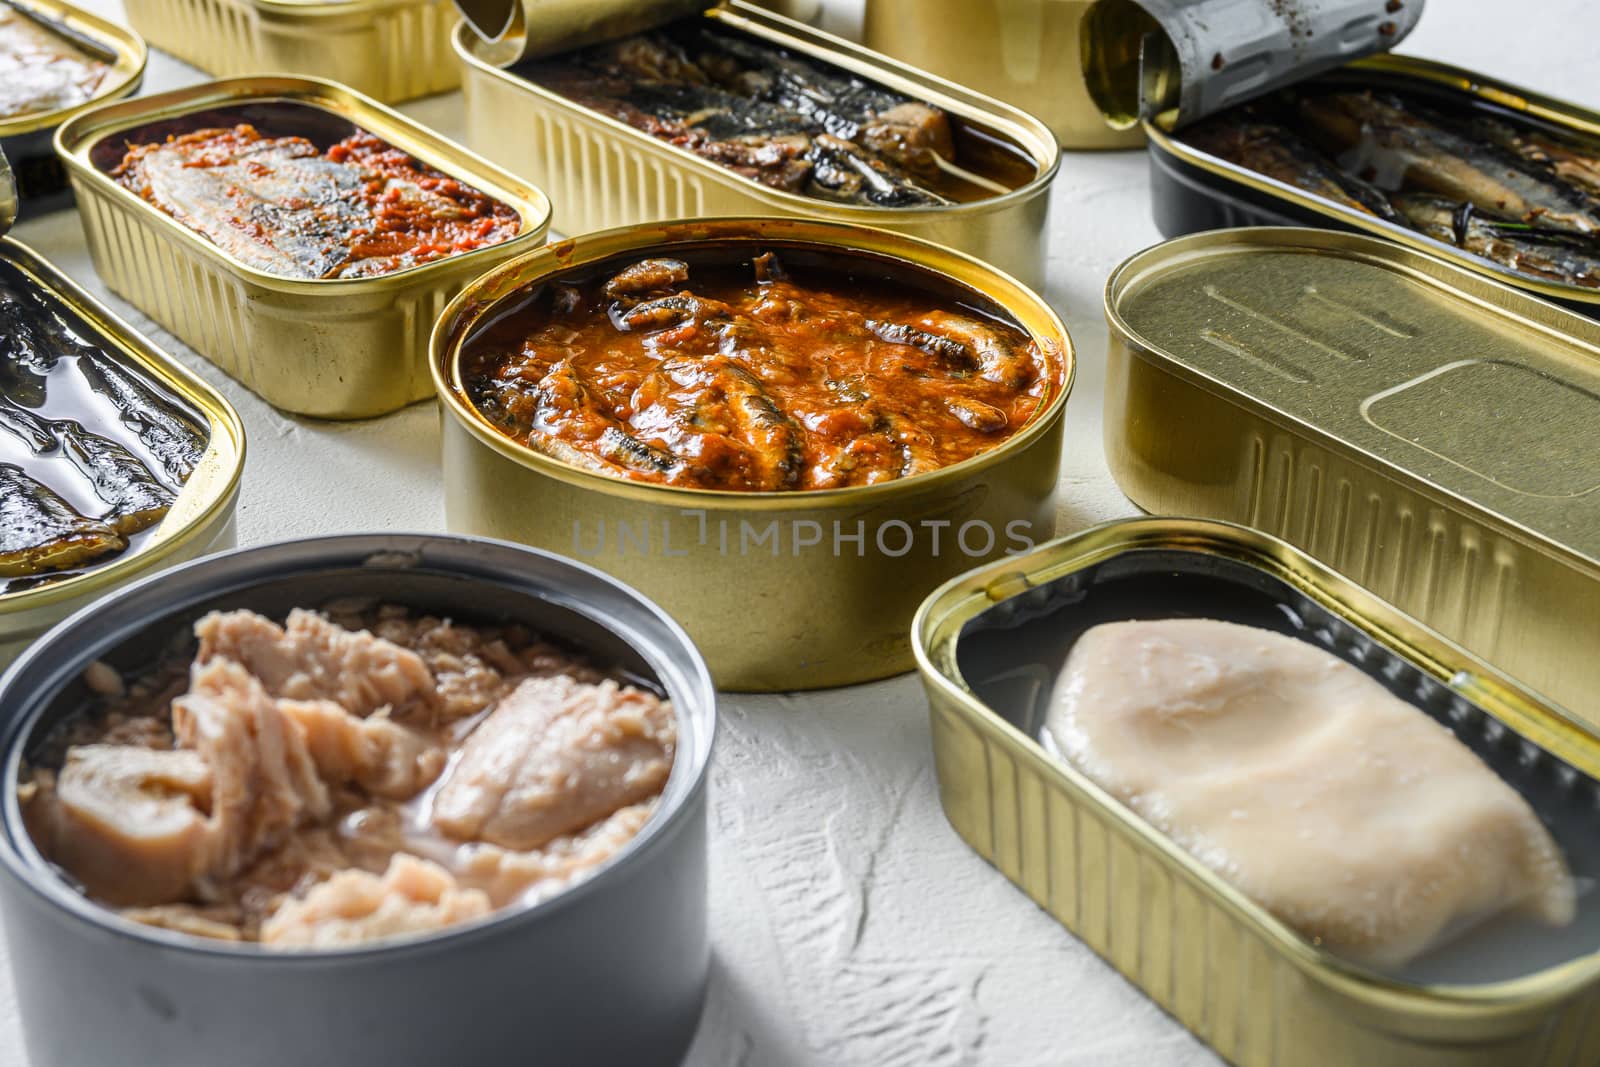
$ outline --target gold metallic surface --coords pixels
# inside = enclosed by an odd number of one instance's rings
[[[1152,143],[1182,162],[1222,177],[1246,189],[1257,191],[1327,217],[1331,223],[1379,235],[1544,297],[1585,306],[1600,314],[1600,290],[1528,276],[1442,243],[1431,241],[1416,231],[1330,201],[1207,154],[1147,121],[1143,126]],[[1387,85],[1412,81],[1429,90],[1449,89],[1519,113],[1572,134],[1591,144],[1600,141],[1600,113],[1549,97],[1460,68],[1411,56],[1385,54],[1368,57],[1343,68],[1350,73],[1371,72]]]
[[[0,120],[0,140],[6,139],[55,127],[84,112],[103,104],[129,96],[137,91],[142,81],[147,57],[146,43],[134,32],[60,0],[6,0],[25,11],[36,13],[47,21],[59,23],[102,45],[115,56],[115,61],[90,100],[70,108],[26,114]]]
[[[323,418],[362,418],[386,413],[433,395],[426,359],[429,332],[442,307],[475,276],[543,242],[549,225],[550,205],[542,192],[397,113],[345,87],[318,79],[263,76],[220,81],[109,106],[67,123],[57,134],[57,148],[69,168],[93,262],[107,285],[276,408]],[[212,108],[268,101],[301,103],[335,113],[434,167],[510,205],[522,215],[523,232],[508,241],[386,275],[351,279],[288,279],[250,268],[108,177],[89,158],[94,145],[125,130]]]
[[[736,1],[707,12],[705,17],[839,67],[1003,133],[1031,155],[1039,171],[1030,183],[1005,195],[950,207],[888,208],[831,203],[763,185],[684,149],[587,109],[501,69],[485,58],[485,46],[464,23],[456,28],[454,43],[463,71],[469,145],[545,189],[556,204],[555,230],[570,234],[667,219],[752,214],[815,218],[888,228],[954,247],[996,265],[1029,285],[1042,286],[1045,274],[1044,232],[1049,204],[1048,190],[1060,163],[1055,137],[1042,122],[1021,111],[847,42]]]
[[[1414,985],[1391,981],[1352,966],[1312,945],[978,699],[963,680],[955,655],[963,626],[993,604],[1120,554],[1141,549],[1182,549],[1242,562],[1275,578],[1356,626],[1556,756],[1593,775],[1600,764],[1595,739],[1556,710],[1418,621],[1278,539],[1243,527],[1195,519],[1149,518],[1114,522],[1058,540],[1024,556],[986,565],[943,586],[926,600],[913,623],[913,645],[930,704],[935,762],[944,809],[952,826],[977,852],[1201,1039],[1238,1067],[1555,1067],[1600,1062],[1600,1029],[1591,1022],[1600,1005],[1600,954],[1591,954],[1515,980],[1473,985]]]
[[[151,344],[116,315],[31,250],[10,238],[0,238],[0,256],[68,305],[96,330],[112,357],[150,374],[201,414],[210,428],[210,439],[205,451],[166,517],[142,547],[73,578],[20,592],[0,593],[0,667],[46,629],[116,585],[173,564],[234,546],[234,514],[245,457],[244,431],[236,412],[221,395]]]
[[[1133,148],[1144,143],[1137,121],[1120,129],[1110,126],[1088,93],[1081,62],[1080,27],[1094,0],[866,0],[864,43],[909,65],[965,85],[1036,115],[1050,127],[1064,149]]]
[[[18,206],[16,182],[3,148],[0,148],[0,237],[4,236],[15,222]]]
[[[506,66],[524,58],[554,54],[652,29],[679,18],[695,15],[708,5],[707,0],[455,0],[456,8],[481,40],[479,55],[494,66]]]
[[[448,45],[448,35],[457,17],[449,0],[132,0],[124,0],[128,19],[151,44],[212,75],[227,77],[270,71],[330,78],[387,104],[455,89],[460,79]]]
[[[1125,260],[1108,282],[1105,303],[1110,332],[1105,403],[1105,442],[1109,469],[1128,496],[1147,511],[1204,515],[1247,524],[1286,538],[1600,728],[1600,529],[1600,324],[1443,261],[1372,237],[1304,229],[1260,228],[1191,234]]]
[[[885,231],[810,220],[717,219],[631,227],[559,242],[506,265],[478,281],[447,308],[433,335],[432,369],[443,406],[443,460],[447,523],[452,530],[515,540],[574,556],[638,588],[673,614],[702,650],[720,687],[744,690],[810,689],[854,683],[910,669],[907,625],[923,595],[938,582],[1006,549],[1008,524],[1021,522],[1033,543],[1053,535],[1065,403],[1076,363],[1066,328],[1043,300],[1015,280],[957,252]],[[498,300],[538,279],[623,253],[656,254],[693,240],[837,247],[839,260],[887,258],[972,287],[1004,307],[1058,363],[1060,388],[1022,431],[990,452],[929,474],[867,487],[809,492],[740,492],[695,490],[626,481],[566,466],[511,440],[490,426],[462,394],[457,363],[460,339]],[[984,523],[997,533],[993,550],[968,555],[956,541],[964,523]],[[893,523],[912,525],[918,534],[908,551],[895,555],[906,541]],[[834,541],[835,524],[848,535],[865,530],[861,546]],[[923,523],[947,523],[938,549]],[[893,537],[882,551],[876,535],[884,528]],[[796,548],[814,535],[821,543]]]

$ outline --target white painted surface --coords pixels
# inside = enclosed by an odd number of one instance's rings
[[[1218,1063],[1214,1056],[964,846],[945,823],[937,802],[923,695],[913,675],[871,685],[812,695],[725,698],[713,782],[711,907],[715,957],[712,997],[690,1062],[698,1067],[820,1064],[919,1067],[990,1064],[1000,1067],[1183,1067]],[[250,453],[238,518],[241,544],[357,530],[444,529],[438,470],[438,415],[426,403],[379,420],[350,424],[305,421],[276,413],[105,290],[93,273],[75,214],[63,213],[20,227],[16,233],[225,393],[246,421]],[[1105,338],[1100,302],[1103,280],[1120,259],[1160,239],[1150,220],[1144,156],[1130,153],[1067,155],[1054,191],[1048,296],[1067,321],[1079,349],[1079,376],[1068,410],[1060,515],[1061,532],[1134,512],[1105,471],[1100,416]],[[1436,0],[1403,50],[1477,69],[1561,97],[1600,106],[1594,87],[1600,79],[1600,10],[1582,0],[1513,5],[1485,0]],[[9,967],[0,968],[0,1065],[25,1066],[13,981]],[[449,94],[401,108],[452,137],[461,133],[460,96]],[[153,52],[145,86],[153,92],[202,79],[194,70]],[[826,26],[848,35],[859,23],[859,0],[826,0]],[[120,0],[79,0],[93,9],[120,19]]]

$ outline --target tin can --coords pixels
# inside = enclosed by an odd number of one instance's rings
[[[468,27],[482,40],[481,57],[492,66],[508,65],[521,59],[552,54],[649,30],[678,18],[695,15],[706,6],[703,0],[454,0]]]
[[[1127,129],[1148,118],[1168,130],[1358,58],[1393,48],[1414,28],[1422,13],[1423,0],[1137,0],[1093,0],[1083,18],[1080,45],[1088,93],[1113,128]]]
[[[1599,728],[1600,661],[1582,651],[1600,642],[1600,364],[1600,326],[1586,318],[1392,241],[1324,231],[1262,228],[1191,235],[1139,252],[1111,274],[1104,301],[1110,330],[1105,399],[1105,440],[1109,469],[1129,498],[1149,511],[1194,514],[1241,522],[1284,537]]]
[[[331,537],[254,548],[202,560],[113,594],[61,624],[0,680],[0,697],[9,713],[0,742],[4,756],[3,838],[0,842],[0,903],[28,1049],[34,1067],[129,1063],[198,1067],[336,1063],[354,1067],[524,1061],[533,1047],[546,1062],[674,1065],[684,1056],[699,1020],[709,968],[706,903],[706,776],[715,728],[715,694],[702,660],[677,624],[638,594],[582,565],[517,546],[448,536],[386,534]],[[272,614],[345,596],[377,597],[458,618],[512,620],[562,637],[584,651],[656,682],[672,699],[679,726],[676,760],[657,811],[636,837],[591,878],[537,905],[504,909],[483,920],[422,938],[339,951],[273,952],[255,944],[214,941],[134,923],[78,894],[40,856],[23,828],[17,794],[20,761],[29,745],[84,704],[83,670],[96,659],[135,674],[207,609],[246,607]]]
[[[474,276],[543,242],[549,224],[550,204],[541,191],[359,93],[321,79],[262,76],[219,81],[101,108],[63,125],[56,140],[77,192],[87,241],[97,271],[109,287],[275,407],[302,415],[346,419],[384,414],[432,395],[426,357],[428,332],[442,307]],[[408,152],[422,162],[511,206],[522,216],[522,231],[510,240],[390,274],[367,278],[292,280],[249,267],[113,180],[108,173],[121,159],[127,141],[143,128],[159,134],[220,122],[248,121],[330,143],[360,128]]]
[[[384,103],[394,103],[455,89],[460,79],[447,42],[457,16],[449,0],[125,0],[126,17],[152,45],[216,77],[232,77],[268,71],[329,78]]]
[[[36,253],[9,237],[0,237],[0,261],[13,267],[90,328],[105,353],[119,363],[157,381],[204,419],[210,433],[205,451],[170,510],[155,531],[116,558],[75,575],[31,588],[0,593],[0,666],[8,662],[49,627],[113,587],[173,564],[234,545],[234,517],[245,454],[244,430],[236,413],[224,398],[161,351]]]
[[[1216,157],[1182,140],[1182,136],[1148,123],[1153,213],[1158,228],[1166,237],[1228,226],[1303,225],[1375,234],[1431,254],[1593,316],[1600,315],[1600,290],[1520,273],[1413,230],[1336,203]],[[1491,115],[1511,114],[1593,145],[1600,156],[1600,113],[1473,72],[1410,56],[1371,56],[1318,80],[1329,87],[1400,91]]]
[[[886,231],[809,220],[720,219],[645,225],[589,235],[549,246],[483,277],[447,308],[434,333],[432,365],[443,408],[443,463],[447,522],[454,529],[528,543],[582,558],[642,590],[673,613],[705,653],[719,687],[741,690],[814,689],[885,677],[910,668],[907,624],[925,591],[974,562],[1053,535],[1064,407],[1074,374],[1073,350],[1064,326],[1045,302],[1014,280],[959,253]],[[704,253],[713,242],[733,253],[785,248],[824,249],[840,263],[854,259],[868,274],[875,259],[978,292],[1011,315],[1043,352],[1058,359],[1058,391],[1044,399],[1032,421],[1000,446],[964,462],[906,479],[853,488],[796,492],[711,491],[627,481],[563,464],[511,440],[488,422],[464,394],[457,364],[461,341],[472,326],[530,284],[615,259]]]
[[[1496,941],[1488,958],[1442,948],[1403,975],[1381,975],[1345,962],[1303,938],[1040,744],[1039,731],[1053,676],[1075,634],[1103,620],[1199,615],[1281,628],[1302,620],[1294,634],[1357,666],[1455,732],[1544,818],[1577,872],[1597,865],[1592,827],[1600,758],[1594,737],[1532,694],[1412,618],[1278,539],[1246,528],[1199,520],[1151,518],[1102,525],[961,576],[932,594],[916,616],[913,641],[930,705],[934,756],[944,811],[958,834],[1024,892],[1231,1063],[1244,1067],[1563,1067],[1600,1060],[1600,1029],[1591,1024],[1600,1002],[1600,955],[1584,933],[1549,938],[1539,949],[1512,939]]]
[[[73,42],[99,51],[111,65],[91,99],[74,107],[0,118],[0,152],[9,158],[15,181],[20,214],[23,219],[70,206],[73,199],[66,172],[55,151],[53,139],[58,127],[73,117],[102,104],[132,96],[141,86],[147,57],[146,43],[136,34],[62,0],[7,0],[10,6],[45,23],[62,28]]]
[[[838,66],[915,99],[924,100],[1012,142],[1036,164],[1037,174],[1027,185],[988,199],[945,207],[897,208],[836,204],[763,185],[681,147],[589,110],[496,65],[493,47],[479,39],[467,23],[458,27],[453,41],[462,66],[469,144],[504,166],[546,188],[557,205],[556,230],[569,234],[667,219],[754,214],[821,219],[882,227],[952,246],[1000,267],[1029,285],[1043,285],[1049,187],[1059,167],[1059,150],[1049,128],[1031,115],[849,43],[736,1],[704,12],[712,23]]]
[[[1089,95],[1082,68],[1081,25],[1094,0],[904,0],[866,0],[864,33],[867,46],[922,70],[968,86],[1023,109],[1045,121],[1065,149],[1108,149],[1137,147],[1143,143],[1143,133],[1136,124],[1120,130],[1108,123]]]

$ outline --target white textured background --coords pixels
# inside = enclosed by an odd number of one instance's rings
[[[909,677],[816,695],[724,698],[712,793],[711,907],[715,957],[712,998],[691,1061],[697,1067],[777,1065],[1156,1067],[1216,1064],[1215,1057],[960,843],[941,816],[932,773],[925,706],[916,680]],[[228,395],[246,422],[250,453],[238,517],[242,544],[342,531],[444,528],[437,459],[438,415],[425,403],[380,420],[351,424],[306,421],[277,414],[106,291],[93,275],[75,214],[63,213],[20,227],[16,233]],[[1060,519],[1062,532],[1134,511],[1106,473],[1101,451],[1100,413],[1105,337],[1099,302],[1104,279],[1119,260],[1160,238],[1150,221],[1144,156],[1128,153],[1067,155],[1054,190],[1048,296],[1067,321],[1079,349],[1079,377],[1068,410]],[[1478,69],[1547,93],[1600,107],[1600,8],[1584,0],[1435,0],[1402,50]],[[17,978],[0,967],[0,1065],[25,1066],[13,984]],[[460,135],[460,97],[452,93],[401,108],[452,137]],[[193,70],[153,51],[145,87],[154,92],[202,79]],[[859,22],[859,0],[826,0],[825,26],[852,35]],[[78,0],[111,18],[121,18],[121,0]]]

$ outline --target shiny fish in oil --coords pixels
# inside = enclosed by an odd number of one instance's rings
[[[889,208],[942,206],[983,199],[1026,185],[1037,176],[1035,163],[985,132],[969,127],[941,109],[874,84],[834,66],[701,19],[691,19],[646,34],[519,66],[516,73],[581,105],[681,147],[757,182],[820,200]]]
[[[67,577],[67,570],[107,562],[141,546],[166,516],[205,449],[209,435],[203,419],[179,399],[95,341],[94,330],[20,269],[0,260],[0,502],[0,596]]]
[[[467,340],[460,365],[468,398],[499,431],[555,459],[616,477],[694,488],[757,491],[817,490],[890,481],[946,467],[997,446],[1028,423],[1044,396],[1054,395],[1060,372],[1015,325],[951,298],[787,259],[783,250],[766,250],[740,263],[691,264],[679,259],[615,260],[585,281],[552,281]]]

